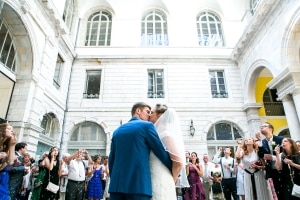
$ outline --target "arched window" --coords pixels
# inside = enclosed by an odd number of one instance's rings
[[[55,134],[58,130],[57,125],[56,127],[56,122],[57,120],[54,114],[52,113],[48,113],[44,115],[41,123],[41,127],[45,130],[42,133],[47,136],[51,138],[54,138]]]
[[[16,68],[15,70],[16,62],[15,64],[16,56],[16,49],[14,43],[14,39],[7,26],[3,19],[0,18],[0,62],[7,68],[12,72],[15,72]]]
[[[67,0],[65,3],[65,7],[63,15],[63,20],[64,20],[66,24],[70,31],[73,17],[74,7],[74,0]]]
[[[271,89],[267,88],[264,93],[263,98],[263,105],[264,103],[265,112],[266,116],[285,116],[284,108],[282,102],[283,101],[278,100],[277,90],[275,89]]]
[[[225,121],[221,121],[213,125],[209,130],[207,134],[208,153],[211,159],[215,155],[219,147],[230,147],[232,150],[232,155],[234,154],[234,150],[236,149],[237,144],[235,140],[238,138],[242,138],[242,131],[240,130],[236,124],[229,122]]]
[[[87,24],[87,29],[85,46],[109,46],[111,41],[111,35],[112,17],[108,12],[102,11],[98,11],[100,12],[95,13],[89,17]]]
[[[105,155],[106,143],[106,135],[102,127],[97,124],[93,122],[84,122],[80,124],[79,124],[75,127],[73,132],[71,133],[68,144],[68,152],[73,152],[77,149],[79,148],[86,149],[89,151],[90,155],[101,154],[101,155]]]
[[[197,17],[196,22],[197,20],[197,24],[198,38],[199,46],[224,46],[223,35],[221,25],[221,21],[220,23],[219,17],[212,13],[206,12],[201,12]]]
[[[141,42],[143,46],[168,46],[169,42],[168,41],[167,22],[167,18],[166,15],[161,12],[157,10],[154,10],[145,15],[142,21],[142,27]]]

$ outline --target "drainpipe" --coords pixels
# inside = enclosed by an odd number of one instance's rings
[[[70,92],[70,87],[72,80],[72,75],[74,64],[77,58],[77,52],[72,62],[70,74],[69,78],[68,89],[66,100],[65,102],[66,108],[64,112],[62,128],[62,131],[60,145],[60,151],[62,148],[64,139],[65,131],[66,119],[66,115],[68,111],[68,103]],[[74,49],[76,52],[77,42],[77,41],[79,30],[81,19],[82,18],[79,18],[78,23],[76,35]],[[60,156],[62,156],[61,154]]]

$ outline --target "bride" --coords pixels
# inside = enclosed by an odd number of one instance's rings
[[[175,187],[189,187],[189,186],[185,170],[185,151],[178,117],[174,109],[169,108],[165,105],[160,104],[156,104],[156,106],[152,109],[152,113],[149,120],[154,123],[157,130],[159,136],[166,150],[169,154],[172,161],[172,175],[168,168],[166,168],[156,156],[151,152],[150,157],[150,165],[152,184],[152,200],[172,200],[176,199],[176,192]]]

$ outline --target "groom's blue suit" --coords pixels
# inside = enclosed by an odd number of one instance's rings
[[[171,170],[172,163],[168,154],[165,150],[161,142],[153,124],[150,122],[141,120],[137,117],[133,117],[128,123],[122,125],[115,131],[112,138],[111,149],[109,157],[110,182],[109,189],[109,193],[113,193],[136,194],[152,196],[151,178],[150,173],[149,159],[150,151],[153,151],[156,156]]]

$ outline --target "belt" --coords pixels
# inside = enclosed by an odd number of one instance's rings
[[[68,183],[69,182],[80,184],[86,182],[84,181],[77,181],[68,179]]]
[[[237,178],[224,178],[221,180],[230,180],[235,179]]]

